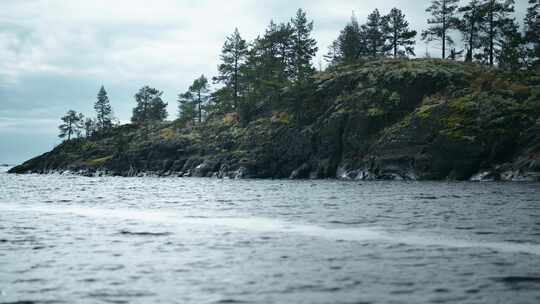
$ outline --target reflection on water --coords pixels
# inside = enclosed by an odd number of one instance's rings
[[[540,296],[540,186],[536,184],[404,183],[350,183],[334,181],[238,181],[205,179],[111,178],[86,178],[70,176],[16,176],[0,174],[0,303],[334,303],[539,303]]]

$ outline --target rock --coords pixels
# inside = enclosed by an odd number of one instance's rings
[[[484,171],[473,175],[470,179],[470,181],[479,182],[490,182],[494,181],[499,180],[500,177],[495,172],[489,171]]]
[[[289,178],[290,179],[305,179],[310,177],[311,170],[311,166],[309,164],[305,163],[298,168],[292,172]]]
[[[65,141],[51,151],[10,169],[9,173],[48,173],[94,175],[143,176],[150,174],[161,176],[236,178],[337,178],[347,180],[526,180],[540,180],[540,93],[535,74],[511,77],[490,68],[438,60],[382,60],[333,67],[326,72],[318,73],[301,94],[286,95],[294,88],[283,89],[283,100],[306,106],[306,113],[283,112],[287,107],[272,109],[261,108],[251,121],[215,115],[199,126],[187,126],[177,122],[165,122],[150,126],[126,125],[115,128],[105,135],[93,138]]]

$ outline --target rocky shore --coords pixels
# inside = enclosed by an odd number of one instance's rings
[[[302,98],[319,105],[322,109],[316,119],[303,124],[286,112],[275,112],[244,124],[239,122],[234,113],[212,118],[202,125],[187,126],[175,121],[151,126],[124,125],[92,138],[66,141],[51,151],[11,169],[9,173],[38,173],[69,172],[87,175],[103,174],[121,176],[157,175],[162,176],[234,178],[273,178],[312,179],[335,178],[351,180],[469,180],[540,181],[540,74],[508,75],[496,69],[473,65],[435,60],[420,60],[400,61],[386,60],[336,68],[316,75],[311,92]]]

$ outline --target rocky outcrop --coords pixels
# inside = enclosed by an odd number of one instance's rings
[[[321,109],[310,123],[300,123],[287,113],[276,113],[258,118],[245,126],[226,118],[213,118],[201,126],[187,127],[175,122],[142,128],[132,125],[122,126],[98,137],[86,140],[80,139],[64,142],[53,150],[12,169],[11,173],[73,172],[86,175],[103,174],[126,176],[154,175],[163,176],[237,178],[338,178],[348,180],[439,180],[446,179],[484,181],[512,180],[517,181],[540,181],[540,77],[536,75],[506,75],[500,71],[478,66],[440,61],[382,61],[337,68],[317,75],[313,83],[313,91],[309,98]]]

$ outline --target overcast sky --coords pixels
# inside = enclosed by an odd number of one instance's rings
[[[237,27],[245,39],[251,40],[264,31],[270,20],[286,21],[293,16],[298,8],[304,8],[315,23],[314,35],[320,49],[319,59],[349,20],[353,10],[361,22],[376,7],[386,14],[392,7],[402,8],[413,28],[419,31],[425,27],[427,0],[383,0],[379,1],[355,0],[197,0],[0,0],[0,162],[17,163],[49,150],[61,141],[57,138],[59,118],[70,108],[93,116],[92,109],[99,87],[105,85],[116,115],[123,123],[129,120],[134,103],[133,96],[140,87],[146,84],[164,91],[165,101],[169,103],[169,119],[176,116],[176,95],[185,91],[194,78],[204,74],[210,77],[215,75],[223,40]],[[520,17],[525,10],[527,0],[516,0]],[[426,44],[418,43],[417,54],[425,54]]]

